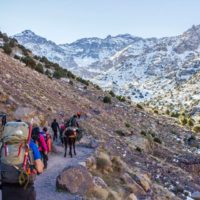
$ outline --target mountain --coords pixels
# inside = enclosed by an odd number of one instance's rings
[[[146,39],[132,36],[128,34],[115,36],[116,37],[109,36],[105,39],[95,38],[84,38],[70,44],[57,45],[54,43],[34,34],[30,31],[25,31],[14,36],[21,44],[32,50],[34,54],[44,56],[79,75],[84,78],[88,79],[105,89],[114,91],[116,94],[126,96],[130,98],[135,102],[140,102],[151,103],[155,100],[157,103],[157,108],[162,109],[165,101],[162,96],[173,91],[182,84],[184,84],[198,72],[200,71],[200,26],[194,26],[179,36],[160,38],[148,38]],[[184,103],[180,101],[178,106],[174,109],[185,108]],[[170,106],[167,101],[165,108]],[[200,106],[200,102],[198,100],[197,106]],[[191,95],[195,91],[191,90]],[[174,104],[177,104],[176,99]]]
[[[23,121],[32,118],[43,126],[51,123],[52,119],[57,118],[60,123],[63,116],[68,118],[76,112],[81,110],[82,116],[79,122],[84,132],[83,139],[79,145],[89,148],[95,146],[92,157],[80,164],[86,166],[94,182],[87,194],[83,195],[83,198],[90,199],[113,199],[117,200],[130,199],[174,200],[189,199],[196,194],[200,190],[199,173],[199,148],[200,142],[198,138],[191,135],[191,131],[179,125],[175,119],[145,111],[140,107],[135,106],[126,101],[122,102],[115,97],[111,97],[108,93],[103,91],[91,83],[86,85],[74,77],[63,78],[59,79],[37,72],[37,70],[31,62],[25,64],[22,59],[13,55],[17,47],[22,48],[14,41],[7,38],[4,41],[4,47],[0,48],[0,112],[4,112],[8,114],[8,120],[12,120],[19,116]],[[37,57],[33,56],[31,52],[24,51],[23,58],[27,55],[34,60],[42,65],[47,66],[40,60],[36,60]],[[56,180],[56,173],[48,174],[52,181]],[[110,102],[105,104],[104,97],[110,97]],[[78,184],[73,187],[82,187],[85,192],[85,185]],[[77,198],[77,193],[70,194],[73,199]],[[61,152],[53,154],[61,159]],[[53,189],[58,197],[61,192]],[[5,48],[9,43],[11,51]],[[45,173],[49,173],[48,168]],[[45,184],[47,179],[43,179]],[[73,168],[73,159],[71,162]],[[50,62],[44,61],[49,64]]]

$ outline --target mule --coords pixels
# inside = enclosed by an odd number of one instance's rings
[[[74,155],[76,155],[76,151],[75,147],[76,139],[77,136],[76,129],[72,128],[69,128],[69,127],[65,129],[64,134],[63,140],[64,142],[64,146],[65,150],[64,157],[66,157],[67,151],[67,147],[69,144],[69,154],[72,158],[73,157],[72,154],[72,146],[73,148]]]

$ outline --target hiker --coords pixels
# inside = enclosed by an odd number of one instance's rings
[[[41,155],[43,163],[44,163],[44,169],[48,168],[47,167],[48,155],[47,156],[48,150],[47,145],[45,139],[43,135],[40,131],[40,128],[39,127],[35,127],[34,129],[33,127],[32,134],[32,138],[36,145],[37,145]]]
[[[60,126],[60,138],[62,145],[64,144],[63,137],[63,133],[65,129],[66,128],[64,123],[63,122]]]
[[[44,127],[43,130],[42,134],[43,132],[45,135],[46,144],[47,144],[48,153],[51,152],[52,148],[52,141],[51,136],[48,132],[48,131],[47,127]]]
[[[78,114],[73,115],[67,122],[65,126],[66,127],[75,127],[79,128],[79,124],[77,120],[77,118],[80,118],[81,117],[81,113],[79,112],[76,113]]]
[[[22,122],[8,122],[5,126],[2,137],[3,144],[1,148],[1,179],[2,183],[1,187],[2,191],[2,200],[36,200],[36,193],[34,187],[34,181],[37,173],[43,173],[43,164],[41,160],[41,156],[39,151],[36,145],[31,138],[31,128],[26,123]]]
[[[59,128],[59,125],[57,121],[56,120],[55,118],[53,122],[52,121],[51,127],[54,133],[53,137],[53,141],[57,141],[58,136],[57,132]]]
[[[5,126],[7,120],[6,119],[6,115],[3,115],[2,118],[2,126]]]

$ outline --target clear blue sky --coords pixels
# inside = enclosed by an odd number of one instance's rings
[[[71,42],[84,37],[99,37],[103,38],[109,35],[114,35],[128,33],[136,36],[147,37],[158,37],[178,35],[192,26],[200,24],[200,0],[0,0],[0,30],[11,35],[18,33],[26,29],[29,29],[42,36],[57,43],[64,43]]]

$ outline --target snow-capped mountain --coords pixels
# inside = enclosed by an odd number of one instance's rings
[[[141,101],[151,101],[157,97],[161,97],[168,92],[171,91],[179,85],[186,82],[200,70],[200,25],[198,26],[194,26],[179,36],[160,38],[150,38],[146,39],[132,36],[128,34],[120,35],[114,36],[116,37],[109,36],[104,39],[96,38],[84,38],[76,41],[70,44],[63,44],[57,45],[53,42],[39,36],[30,31],[25,31],[14,36],[18,41],[20,43],[31,50],[35,54],[41,56],[45,56],[50,60],[58,63],[62,66],[85,78],[89,79],[106,89],[111,90],[120,95],[130,96],[132,100],[140,102]]]
[[[100,74],[102,71],[99,67],[97,63],[106,61],[108,59],[113,55],[124,48],[131,43],[132,43],[142,39],[137,37],[133,37],[127,34],[114,37],[109,36],[104,39],[96,38],[86,38],[78,40],[70,44],[63,44],[57,45],[51,41],[47,41],[46,39],[39,36],[29,30],[27,30],[15,35],[14,37],[20,43],[30,50],[35,54],[41,56],[46,56],[50,60],[58,63],[62,66],[72,71],[76,74],[84,77],[85,78],[89,78],[93,77],[97,74]]]

